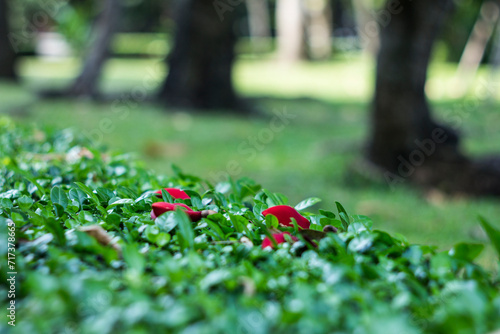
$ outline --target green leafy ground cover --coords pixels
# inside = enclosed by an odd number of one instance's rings
[[[32,127],[18,127],[5,117],[0,120],[0,232],[2,257],[0,279],[6,281],[7,244],[11,225],[15,225],[17,286],[16,297],[16,327],[9,328],[15,333],[119,333],[173,332],[192,333],[312,333],[338,332],[375,333],[484,333],[500,328],[500,299],[498,274],[487,271],[473,262],[484,247],[480,243],[457,243],[451,250],[439,251],[434,246],[410,244],[402,235],[382,232],[368,217],[345,213],[343,207],[327,202],[320,203],[321,211],[315,214],[306,211],[316,198],[299,203],[289,203],[286,196],[265,189],[247,178],[213,184],[175,168],[166,176],[156,174],[126,154],[116,155],[94,149],[86,139],[70,131],[43,132]],[[276,251],[259,247],[269,228],[277,228],[276,220],[264,218],[261,213],[265,208],[281,204],[296,205],[318,231],[326,224],[338,226],[339,234],[329,233],[314,247],[306,242],[295,229],[289,230],[300,239],[295,244],[282,244]],[[153,196],[153,191],[163,187],[178,187],[187,191],[191,200],[177,200],[197,209],[209,209],[219,212],[192,224],[183,212],[169,212],[154,221],[150,219],[151,203],[162,200]],[[101,226],[121,250],[100,244],[81,229],[95,225]],[[483,222],[484,226],[498,251],[500,246],[498,230]],[[8,287],[2,283],[0,290],[2,305],[6,305]],[[4,316],[0,330],[8,327]]]
[[[251,102],[267,113],[286,110],[296,117],[257,152],[256,156],[240,153],[239,145],[249,145],[249,139],[270,126],[270,119],[248,119],[221,113],[193,114],[183,110],[169,109],[147,103],[128,104],[120,100],[122,94],[129,95],[142,86],[145,79],[160,83],[166,70],[161,59],[113,59],[107,64],[101,86],[106,93],[117,93],[106,103],[76,100],[45,100],[37,98],[36,89],[67,84],[78,71],[78,61],[65,59],[49,61],[32,57],[22,58],[20,63],[21,85],[0,83],[0,113],[9,115],[19,123],[37,124],[54,129],[72,128],[76,133],[102,139],[98,144],[114,151],[133,152],[148,167],[160,174],[170,173],[171,163],[181,166],[185,172],[206,178],[227,170],[227,163],[235,159],[242,167],[238,177],[247,176],[275,191],[286,194],[291,203],[297,203],[306,197],[321,197],[325,204],[340,200],[348,211],[370,216],[377,227],[391,233],[403,233],[410,242],[436,245],[441,250],[449,249],[459,241],[484,243],[487,238],[479,227],[477,216],[481,213],[499,228],[500,207],[496,199],[459,196],[447,197],[440,194],[427,194],[403,184],[392,189],[384,182],[374,182],[359,176],[353,166],[361,157],[368,133],[370,95],[372,90],[373,65],[371,60],[353,55],[329,62],[305,63],[294,66],[283,66],[271,60],[240,57],[235,68],[234,81],[241,96],[260,99]],[[464,152],[473,156],[500,152],[500,118],[498,98],[490,100],[485,95],[498,91],[499,76],[490,77],[487,67],[481,69],[469,97],[460,100],[453,96],[453,77],[457,65],[436,62],[432,64],[427,90],[437,117],[454,126],[463,134]],[[488,245],[477,261],[490,269],[496,266],[493,249]],[[492,78],[493,86],[481,85]],[[151,95],[156,89],[148,85]],[[310,211],[317,212],[318,204]]]

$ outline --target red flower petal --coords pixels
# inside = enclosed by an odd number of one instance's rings
[[[285,235],[286,234],[290,235],[290,233],[288,232],[284,232],[279,234],[274,234],[272,235],[278,245],[286,242]],[[270,238],[268,237],[267,237],[263,240],[262,245],[262,249],[269,247],[273,248],[273,244]],[[297,241],[299,239],[295,238],[297,237],[291,236],[291,238],[293,241]]]
[[[190,199],[190,196],[188,195],[183,191],[179,189],[175,188],[164,188],[164,190],[168,192],[174,199]],[[163,191],[159,190],[155,192],[156,196],[156,197],[161,198],[162,196],[162,192]]]
[[[267,209],[262,212],[263,215],[266,216],[269,214],[276,216],[280,225],[289,226],[293,226],[291,222],[291,218],[294,218],[297,222],[298,226],[304,229],[308,229],[310,226],[310,222],[304,217],[296,210],[292,207],[284,205],[279,205]]]
[[[166,212],[171,211],[175,211],[177,207],[181,207],[185,208],[187,212],[189,212],[193,211],[190,207],[184,204],[180,203],[174,203],[158,202],[152,204],[151,218],[154,220],[155,219],[160,215]]]
[[[193,222],[200,221],[203,216],[203,211],[194,211],[188,206],[184,204],[180,203],[174,203],[158,202],[152,204],[151,219],[154,220],[159,216],[164,213],[170,211],[175,211],[177,207],[181,207],[185,209],[185,211]],[[211,212],[205,211],[206,215],[211,214]]]
[[[192,222],[196,222],[201,220],[203,216],[201,211],[188,211],[185,213],[187,213],[190,218],[190,219]]]

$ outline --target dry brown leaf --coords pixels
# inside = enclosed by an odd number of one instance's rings
[[[119,245],[115,243],[113,243],[112,239],[109,235],[106,230],[104,230],[101,226],[97,225],[91,225],[89,226],[83,226],[79,228],[79,231],[85,232],[86,233],[90,236],[97,240],[100,244],[106,246],[110,246],[119,252],[121,252],[121,249]]]

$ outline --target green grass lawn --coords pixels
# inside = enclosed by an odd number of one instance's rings
[[[477,214],[483,215],[499,227],[500,201],[491,199],[447,198],[437,195],[429,196],[406,186],[391,190],[384,182],[369,181],[355,171],[367,133],[369,102],[373,84],[373,62],[358,56],[325,63],[309,63],[291,67],[277,64],[271,60],[242,59],[236,64],[234,80],[241,95],[254,99],[259,108],[270,114],[286,111],[294,117],[282,128],[272,131],[271,117],[251,120],[224,114],[190,114],[181,110],[167,110],[148,104],[127,104],[118,98],[123,94],[128,95],[140,92],[147,83],[146,93],[154,93],[152,85],[166,75],[161,60],[112,60],[106,68],[103,90],[118,95],[112,102],[95,104],[88,101],[40,101],[33,92],[38,88],[61,87],[78,72],[78,62],[70,59],[58,62],[48,62],[30,58],[21,62],[22,86],[0,84],[0,112],[11,116],[19,122],[33,123],[58,129],[69,127],[94,138],[112,150],[136,152],[138,157],[159,173],[169,173],[172,162],[187,172],[208,178],[228,170],[234,172],[235,177],[248,176],[276,191],[286,193],[294,204],[310,195],[323,198],[322,208],[333,209],[335,200],[341,201],[349,212],[367,215],[373,218],[375,227],[403,234],[412,242],[435,244],[441,248],[448,247],[459,241],[486,240],[478,225]],[[431,68],[428,93],[440,118],[450,121],[458,121],[464,135],[464,150],[474,155],[500,151],[500,125],[499,100],[484,100],[482,85],[488,77],[487,68],[481,70],[466,101],[454,99],[453,83],[454,65],[436,64]],[[492,251],[488,248],[479,261],[489,266],[493,265]],[[256,144],[251,141],[260,136]]]

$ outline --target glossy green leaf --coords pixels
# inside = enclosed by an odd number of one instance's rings
[[[302,201],[295,206],[295,209],[299,211],[303,210],[316,204],[322,201],[321,200],[321,199],[316,197],[312,197]]]
[[[54,204],[58,204],[62,206],[65,209],[68,204],[68,198],[66,194],[59,186],[54,186],[56,187],[53,187],[50,193],[51,200]]]
[[[479,218],[481,225],[485,231],[489,238],[499,257],[500,257],[500,230],[494,228],[487,220],[480,216]]]

